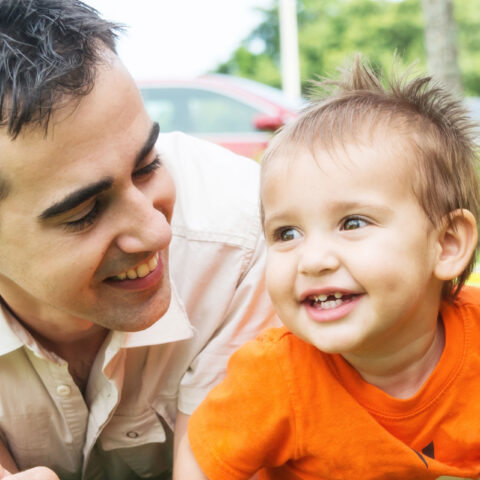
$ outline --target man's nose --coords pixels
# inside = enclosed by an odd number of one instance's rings
[[[152,252],[165,249],[170,243],[172,235],[171,228],[169,221],[171,216],[170,205],[165,209],[160,210],[151,199],[140,190],[132,188],[123,203],[123,207],[120,213],[122,219],[121,223],[121,227],[116,239],[117,246],[125,253]]]
[[[307,237],[302,244],[298,264],[298,272],[305,275],[320,275],[330,271],[334,271],[338,268],[340,263],[335,246],[335,242],[323,235],[316,235],[311,237]]]

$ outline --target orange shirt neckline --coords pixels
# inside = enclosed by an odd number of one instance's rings
[[[439,361],[435,368],[419,391],[413,396],[407,399],[400,399],[390,396],[379,388],[363,380],[359,373],[339,354],[325,356],[329,368],[339,381],[354,398],[375,417],[382,417],[386,419],[397,420],[417,415],[426,410],[442,396],[459,372],[465,360],[467,347],[465,339],[465,331],[467,318],[460,318],[458,309],[454,313],[455,305],[444,302],[441,309],[441,315],[444,324],[446,344]]]

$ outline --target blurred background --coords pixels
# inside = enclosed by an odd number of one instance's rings
[[[137,80],[150,115],[160,123],[162,132],[181,130],[221,144],[241,154],[259,159],[273,131],[296,115],[309,88],[309,81],[315,77],[333,74],[354,53],[360,51],[368,57],[375,68],[390,70],[394,53],[405,66],[417,61],[417,69],[431,73],[454,93],[463,96],[474,117],[480,120],[480,0],[135,0],[85,0],[107,19],[125,24],[126,30],[119,40],[119,55]]]
[[[263,19],[262,13],[258,8],[269,6],[271,0],[89,0],[85,1],[97,10],[107,19],[125,24],[127,28],[126,32],[119,40],[119,54],[136,79],[150,79],[178,77],[191,77],[215,70],[218,64],[227,60],[241,42]]]
[[[137,81],[150,116],[159,123],[163,132],[179,130],[216,142],[236,152],[259,160],[273,132],[296,115],[305,101],[311,78],[333,74],[354,52],[363,52],[375,67],[390,72],[394,53],[405,66],[417,61],[416,69],[431,73],[453,93],[462,97],[476,121],[480,121],[480,0],[124,0],[85,0],[106,18],[126,25],[127,29],[119,40],[118,53]],[[470,277],[470,282],[480,285],[480,270]]]

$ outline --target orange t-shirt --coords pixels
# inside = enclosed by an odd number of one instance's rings
[[[410,399],[395,399],[367,382],[338,355],[328,355],[299,339],[285,329],[272,329],[240,348],[231,358],[226,379],[210,393],[190,419],[189,436],[192,449],[204,473],[212,480],[247,479],[260,468],[260,479],[362,479],[379,479],[398,480],[462,478],[478,479],[480,475],[480,289],[464,288],[454,304],[443,303],[441,313],[445,328],[446,342],[444,351],[436,368],[419,392]]]

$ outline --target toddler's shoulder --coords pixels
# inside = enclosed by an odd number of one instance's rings
[[[456,298],[454,303],[461,308],[468,306],[480,309],[480,288],[475,286],[464,286]]]
[[[285,348],[308,349],[312,347],[311,345],[305,342],[296,336],[285,327],[272,327],[274,328],[269,328],[260,333],[254,340],[255,344],[260,348],[267,349],[274,348],[278,349]]]
[[[258,359],[262,359],[269,358],[271,362],[288,363],[300,361],[311,355],[319,355],[320,353],[316,348],[297,337],[285,327],[269,328],[260,333],[256,338],[243,345],[236,353],[243,359],[247,357]]]
[[[475,324],[480,324],[480,288],[473,286],[464,286],[459,293],[453,302],[445,302],[442,304],[441,311],[442,317],[447,321],[455,317],[461,319],[464,323],[472,322]]]
[[[273,327],[267,329],[263,331],[255,338],[255,342],[258,342],[258,344],[266,345],[275,344],[279,342],[287,340],[290,337],[294,335],[284,327]]]

